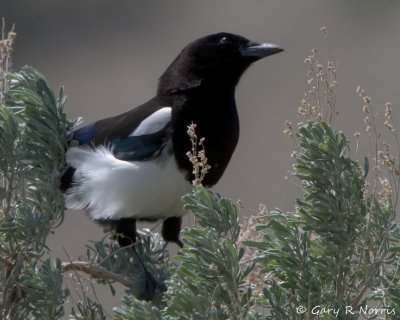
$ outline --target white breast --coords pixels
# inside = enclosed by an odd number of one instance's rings
[[[67,191],[65,198],[67,208],[74,209],[82,209],[89,212],[93,219],[117,219],[129,217],[136,218],[162,218],[172,216],[180,216],[184,214],[182,201],[179,199],[190,190],[192,185],[185,179],[184,173],[178,170],[175,159],[169,152],[170,147],[166,146],[158,159],[149,161],[137,161],[129,162],[116,159],[110,150],[102,146],[93,150],[88,147],[79,147],[71,148],[67,154],[67,162],[76,169],[73,179],[75,185]]]

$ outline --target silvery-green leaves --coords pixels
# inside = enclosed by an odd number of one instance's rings
[[[265,281],[264,304],[268,310],[267,319],[333,319],[333,313],[312,314],[312,307],[340,310],[339,319],[358,319],[358,314],[345,313],[346,307],[358,309],[369,304],[398,310],[400,298],[397,282],[399,278],[398,269],[400,258],[398,249],[400,245],[399,228],[395,220],[395,213],[390,200],[383,202],[376,199],[374,195],[365,191],[365,179],[368,173],[368,163],[364,165],[364,170],[350,157],[348,142],[345,136],[326,123],[310,121],[300,127],[297,134],[298,148],[295,160],[293,176],[299,181],[303,195],[296,200],[296,211],[286,213],[279,210],[272,211],[263,217],[258,229],[263,235],[263,241],[247,241],[248,245],[257,248],[261,254],[254,259],[263,266],[263,272],[269,274]]]
[[[0,224],[0,245],[1,259],[0,268],[2,287],[0,310],[1,318],[14,317],[25,318],[34,317],[44,319],[61,317],[64,312],[62,304],[68,293],[62,286],[62,278],[59,262],[52,262],[44,259],[46,238],[53,228],[62,221],[64,206],[63,197],[59,189],[59,180],[65,168],[64,155],[67,148],[67,132],[71,129],[73,124],[67,120],[63,110],[65,100],[63,89],[60,89],[58,97],[56,97],[43,76],[31,67],[24,67],[20,71],[7,74],[7,90],[5,94],[5,107],[0,109],[0,193],[1,209]]]
[[[201,186],[196,186],[193,191],[184,197],[185,208],[192,211],[196,219],[196,226],[184,229],[182,233],[182,239],[184,246],[176,258],[179,262],[178,266],[172,270],[171,278],[167,283],[168,288],[163,300],[164,308],[158,308],[150,303],[140,302],[135,299],[125,299],[126,307],[115,310],[117,319],[239,319],[245,319],[249,313],[251,305],[250,301],[252,294],[251,289],[245,286],[243,280],[252,267],[242,269],[239,262],[244,251],[236,245],[240,231],[236,207],[231,201]]]

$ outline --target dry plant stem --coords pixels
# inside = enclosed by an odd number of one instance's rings
[[[203,137],[198,140],[195,129],[197,125],[192,122],[188,127],[187,133],[191,141],[192,147],[190,152],[189,150],[186,154],[193,167],[193,171],[192,172],[194,176],[192,183],[195,186],[200,185],[204,179],[205,176],[208,172],[211,167],[208,163],[208,160],[205,153],[205,149],[204,144],[205,138]]]
[[[74,271],[83,272],[91,276],[92,278],[106,280],[112,280],[120,283],[130,288],[134,288],[134,282],[125,277],[118,274],[113,273],[102,267],[94,265],[90,263],[82,261],[73,261],[67,262],[62,263],[62,272],[64,273]]]
[[[344,262],[347,254],[343,253],[339,256],[339,260],[338,262],[340,273],[339,271],[338,276],[336,282],[336,300],[340,301],[343,299],[344,293],[345,284],[343,283],[344,281],[344,277],[345,273],[344,268]]]
[[[11,54],[13,50],[13,45],[15,40],[16,34],[14,31],[14,24],[11,29],[7,34],[6,31],[5,21],[3,17],[2,22],[1,36],[0,43],[0,107],[4,105],[4,94],[6,91],[6,75],[9,71],[11,67]]]
[[[91,281],[90,273],[88,278],[82,276],[80,271],[69,270],[74,273],[72,277],[64,277],[65,280],[70,279],[73,287],[74,287],[77,298],[72,295],[69,297],[71,301],[74,301],[73,305],[78,305],[79,301],[83,301],[88,298],[88,294],[92,294],[95,299],[96,303],[100,306],[101,302],[96,293],[93,281]],[[66,250],[64,248],[64,252],[70,262],[74,261],[70,257]],[[84,284],[84,280],[88,283],[91,289],[92,290],[88,293],[88,289]],[[105,313],[110,319],[112,318],[109,314]]]
[[[17,287],[15,284],[18,278],[21,271],[23,262],[20,256],[17,256],[14,263],[11,268],[7,268],[5,272],[5,278],[7,279],[4,284],[2,292],[3,300],[0,305],[1,315],[5,319],[13,319],[13,315],[15,311],[15,300],[18,298],[17,295],[18,292]]]
[[[325,99],[326,105],[330,111],[325,115],[328,116],[329,114],[329,119],[325,118],[325,121],[329,121],[329,122],[333,127],[337,113],[335,109],[336,101],[336,88],[337,84],[336,77],[336,68],[337,66],[333,56],[333,53],[331,44],[329,41],[326,27],[322,27],[321,30],[324,34],[325,39],[327,44],[329,54],[329,58],[328,63],[326,69],[326,75],[324,80],[324,84],[326,91]]]
[[[328,61],[325,65],[320,63],[318,59],[319,49],[313,48],[309,56],[304,61],[308,68],[307,74],[308,78],[307,85],[307,89],[301,102],[298,108],[297,127],[301,126],[304,122],[311,121],[319,122],[323,121],[328,123],[333,126],[338,113],[336,110],[336,99],[337,83],[336,76],[337,64],[334,58],[330,42],[329,41],[326,28],[321,27],[328,49]],[[295,127],[291,121],[285,121],[285,128],[283,133],[294,141],[295,148],[291,154],[292,159],[299,156],[299,150],[295,132]],[[288,179],[302,190],[303,188],[291,179]]]
[[[319,122],[324,121],[334,126],[335,119],[337,115],[336,106],[336,87],[337,89],[336,72],[337,64],[333,57],[331,46],[328,40],[327,32],[325,27],[320,29],[323,33],[328,46],[328,61],[326,65],[320,64],[318,58],[319,49],[313,49],[308,57],[304,61],[308,66],[308,70],[307,74],[308,78],[308,89],[305,94],[298,109],[299,120],[300,124],[303,120],[310,121],[308,120]]]
[[[369,140],[369,145],[372,152],[371,160],[372,164],[373,182],[373,187],[371,192],[365,186],[364,191],[365,197],[369,194],[373,195],[379,202],[387,203],[392,200],[394,210],[397,206],[399,193],[400,175],[399,163],[395,163],[400,159],[399,139],[393,124],[392,108],[390,103],[385,103],[384,121],[384,125],[390,132],[395,140],[398,150],[398,154],[397,158],[392,155],[389,145],[382,141],[382,138],[377,129],[376,123],[378,115],[374,110],[371,98],[366,94],[364,90],[359,87],[355,90],[362,100],[365,116],[364,121]],[[374,272],[373,267],[376,261],[383,261],[385,258],[384,246],[388,239],[387,233],[382,240],[377,250],[371,251],[372,264],[368,278],[360,286],[360,292],[352,304],[352,306],[356,306],[361,300],[368,289],[372,280],[372,276]],[[367,243],[370,236],[369,229],[370,220],[368,213],[364,248],[367,248]],[[380,286],[382,291],[386,293],[394,280],[386,287],[382,282]],[[379,266],[381,274],[385,273],[386,267],[384,263]],[[367,209],[371,212],[374,212],[373,204]],[[399,266],[397,265],[395,275]],[[362,256],[360,256],[360,265]]]

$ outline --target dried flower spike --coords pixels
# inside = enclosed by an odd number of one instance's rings
[[[212,167],[208,164],[208,160],[206,156],[204,144],[205,138],[203,137],[198,140],[195,130],[197,125],[192,123],[186,128],[188,128],[187,132],[191,141],[192,145],[191,151],[188,151],[186,154],[193,167],[193,171],[192,171],[194,178],[192,182],[194,186],[200,185],[204,179],[205,176]]]

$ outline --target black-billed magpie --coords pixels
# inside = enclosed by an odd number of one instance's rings
[[[238,141],[239,135],[239,121],[235,101],[235,87],[244,71],[254,62],[260,59],[284,51],[277,44],[253,42],[241,36],[228,33],[217,33],[199,39],[186,46],[159,79],[157,94],[154,98],[134,109],[120,115],[98,121],[76,130],[72,137],[79,142],[79,146],[70,148],[67,153],[67,162],[70,167],[62,178],[61,189],[64,193],[67,208],[85,210],[91,218],[100,223],[110,225],[116,231],[118,241],[121,246],[132,245],[136,239],[136,220],[152,220],[163,219],[162,237],[168,242],[174,242],[182,246],[179,236],[181,223],[181,217],[184,213],[181,197],[190,190],[193,177],[192,166],[186,154],[191,148],[191,142],[187,134],[187,126],[195,122],[197,137],[205,137],[204,146],[210,168],[203,181],[203,185],[212,186],[218,182],[227,166]],[[154,289],[154,284],[147,283],[149,292]]]

